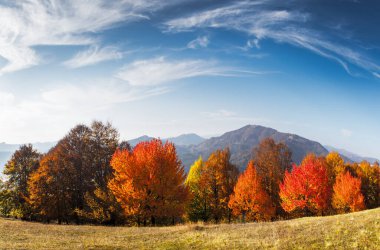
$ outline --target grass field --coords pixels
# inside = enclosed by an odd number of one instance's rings
[[[334,249],[380,249],[380,209],[374,209],[350,214],[325,217],[316,217],[304,218],[287,221],[261,223],[206,225],[185,225],[169,227],[152,227],[142,228],[90,226],[58,225],[48,225],[37,223],[24,222],[0,218],[0,249],[130,249],[259,249],[263,248],[276,249],[319,249],[323,248]]]

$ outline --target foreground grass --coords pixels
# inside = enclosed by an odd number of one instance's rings
[[[316,217],[304,218],[287,221],[260,223],[210,225],[186,225],[169,227],[143,228],[131,227],[73,226],[48,225],[37,223],[24,222],[0,218],[0,249],[92,249],[96,248],[103,249],[256,249],[260,248],[281,249],[319,249],[323,248],[336,249],[379,249],[380,243],[380,208],[351,214],[323,217]]]

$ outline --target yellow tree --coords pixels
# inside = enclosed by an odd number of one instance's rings
[[[192,221],[196,221],[200,220],[207,221],[210,216],[210,210],[208,202],[208,197],[204,194],[206,193],[201,184],[201,180],[202,172],[204,169],[204,163],[202,157],[199,157],[190,168],[188,175],[185,182],[186,185],[189,189],[191,195],[190,197],[190,201],[187,207],[187,212],[188,218]]]
[[[239,172],[237,168],[230,161],[230,152],[228,148],[224,150],[217,150],[212,153],[205,164],[204,169],[201,176],[201,188],[203,195],[207,197],[207,202],[210,209],[211,217],[217,222],[226,217],[230,222],[232,214],[231,210],[228,206],[229,199],[234,187],[236,183]]]
[[[272,204],[270,198],[262,186],[261,179],[257,174],[255,168],[254,163],[250,161],[246,169],[239,177],[235,187],[233,193],[230,198],[229,205],[233,212],[235,216],[241,215],[244,223],[245,219],[256,221],[269,220],[275,215],[275,209]]]
[[[326,165],[329,177],[329,181],[332,186],[335,182],[335,180],[336,176],[340,174],[345,172],[345,164],[343,159],[338,152],[330,152],[326,157],[326,161],[327,165]]]

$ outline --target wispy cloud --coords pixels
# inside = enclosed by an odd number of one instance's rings
[[[202,112],[201,115],[211,118],[220,118],[235,117],[237,114],[235,112],[223,109],[221,109],[214,112]]]
[[[123,53],[116,47],[108,46],[104,47],[92,46],[86,50],[78,52],[74,57],[68,60],[63,63],[66,67],[73,68],[78,68],[96,64],[100,62],[102,62],[112,60],[120,59],[123,57]]]
[[[370,72],[375,72],[374,76],[380,72],[380,65],[372,60],[358,49],[345,46],[342,43],[332,42],[334,34],[322,33],[317,30],[310,28],[310,14],[298,11],[274,8],[268,1],[260,1],[254,2],[245,1],[235,3],[226,6],[195,13],[186,17],[178,18],[165,22],[165,32],[180,32],[192,30],[199,28],[220,28],[236,30],[246,33],[255,37],[247,43],[247,47],[259,47],[259,41],[263,39],[272,39],[276,41],[290,44],[310,50],[324,57],[334,60],[338,63],[350,74],[355,75],[350,68],[349,64],[355,65]]]
[[[103,118],[107,119],[112,115],[118,114],[117,107],[124,103],[131,102],[166,93],[169,89],[161,86],[155,87],[131,87],[120,81],[112,80],[96,80],[89,83],[78,85],[79,84],[64,83],[58,84],[47,89],[32,93],[26,98],[11,92],[0,92],[0,129],[2,136],[2,140],[10,140],[14,142],[25,142],[25,138],[34,138],[31,140],[53,140],[79,121],[84,122],[88,122],[95,118]],[[50,128],[45,127],[48,123]],[[14,131],[18,131],[15,135]]]
[[[220,66],[216,61],[200,60],[191,60],[187,59],[177,60],[170,60],[164,57],[160,57],[156,58],[136,61],[123,67],[117,74],[116,76],[134,86],[153,86],[168,83],[177,80],[201,76],[215,76],[228,75],[231,69],[226,67]]]
[[[7,1],[0,3],[0,21],[1,25],[0,34],[0,56],[6,60],[7,64],[0,69],[0,74],[11,72],[27,68],[40,63],[41,59],[33,47],[37,45],[79,45],[96,44],[98,38],[93,35],[101,31],[112,27],[121,22],[127,22],[149,18],[146,14],[161,8],[165,5],[169,4],[173,1],[166,2],[142,0],[137,1],[127,0],[118,1],[94,0],[90,2],[73,0],[59,1],[20,0],[11,2]]]
[[[207,36],[201,36],[203,37],[199,37],[196,39],[191,41],[187,44],[187,48],[193,49],[202,48],[206,48],[209,44],[210,41],[209,40]]]
[[[351,130],[343,128],[340,132],[343,137],[351,137],[353,133]]]

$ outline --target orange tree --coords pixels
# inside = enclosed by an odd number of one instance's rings
[[[258,221],[265,220],[269,220],[273,217],[275,213],[275,209],[271,202],[270,198],[262,186],[261,180],[259,176],[257,175],[255,167],[252,161],[250,161],[245,171],[239,176],[238,180],[234,189],[234,193],[230,196],[229,206],[235,216],[241,215],[244,223],[246,216],[248,220]]]
[[[139,225],[142,221],[145,226],[148,220],[152,225],[159,223],[164,224],[170,222],[174,223],[175,219],[183,215],[188,196],[188,189],[184,184],[185,178],[184,169],[181,162],[178,158],[174,144],[168,142],[164,144],[159,140],[154,139],[148,142],[140,142],[132,151],[124,150],[120,150],[116,151],[111,161],[111,165],[114,171],[114,177],[109,181],[108,186],[122,207],[126,216],[132,218],[136,219]]]
[[[65,222],[69,222],[73,212],[72,207],[72,197],[73,195],[71,186],[72,178],[76,173],[75,169],[71,163],[67,162],[63,156],[64,153],[61,145],[58,145],[53,148],[45,155],[41,159],[39,168],[32,174],[28,182],[30,194],[29,202],[32,206],[36,215],[42,220],[48,222],[51,220],[57,220],[58,223]]]
[[[283,183],[280,184],[280,192],[279,194],[282,201],[281,205],[286,212],[293,212],[307,215],[316,214],[320,215],[327,210],[329,204],[331,189],[329,185],[329,181],[326,166],[322,158],[318,158],[313,155],[307,155],[299,167],[294,165],[293,170],[290,172],[286,171]]]
[[[336,181],[333,188],[334,192],[332,202],[334,208],[340,213],[352,212],[357,211],[363,210],[365,207],[364,201],[364,197],[361,192],[361,182],[360,178],[356,178],[351,175],[349,171],[345,173],[341,173],[336,177]]]

